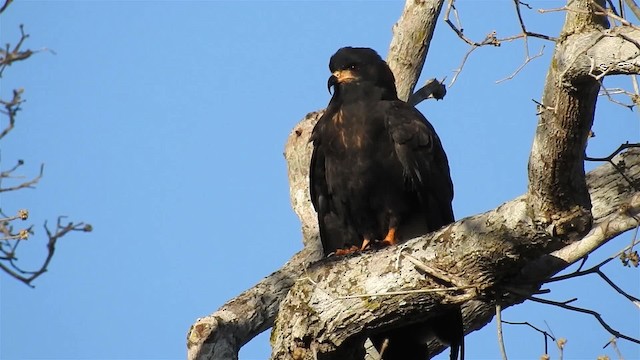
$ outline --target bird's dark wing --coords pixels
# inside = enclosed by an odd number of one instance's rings
[[[340,218],[336,212],[336,207],[334,203],[334,194],[331,193],[327,181],[327,173],[325,158],[326,147],[329,146],[327,139],[331,135],[324,132],[330,130],[324,128],[324,122],[325,116],[330,116],[326,114],[319,120],[314,129],[310,140],[314,146],[311,159],[310,170],[310,194],[312,203],[318,215],[318,220],[320,237],[325,255],[329,255],[339,249],[343,249],[349,246],[353,245],[356,234],[346,221]]]
[[[385,121],[398,158],[402,165],[406,181],[406,190],[415,192],[420,200],[422,209],[427,214],[430,232],[454,221],[451,203],[453,198],[453,189],[447,157],[442,147],[440,140],[432,126],[420,112],[408,104],[401,101],[383,102],[385,117]]]

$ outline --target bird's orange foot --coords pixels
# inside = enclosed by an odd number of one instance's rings
[[[388,232],[384,239],[380,243],[384,246],[388,246],[395,245],[397,244],[397,240],[395,236],[396,232],[396,228],[395,227],[391,227]]]
[[[335,255],[339,256],[344,255],[351,254],[361,249],[354,245],[349,248],[345,249],[338,249],[335,251]]]

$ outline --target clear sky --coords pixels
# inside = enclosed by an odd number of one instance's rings
[[[342,45],[369,46],[386,55],[393,25],[399,16],[404,2],[308,1],[16,1],[0,18],[0,44],[15,43],[19,37],[19,23],[32,35],[25,45],[33,49],[51,48],[7,69],[1,81],[0,94],[6,100],[14,88],[25,87],[25,102],[14,131],[1,142],[2,170],[24,158],[23,176],[34,177],[42,162],[46,172],[37,189],[2,194],[1,209],[9,214],[27,207],[38,232],[19,253],[22,266],[37,262],[44,253],[45,237],[40,225],[61,215],[95,226],[91,234],[75,233],[61,239],[48,273],[36,281],[34,290],[0,273],[0,359],[178,359],[186,357],[186,332],[195,319],[208,314],[279,267],[302,246],[299,223],[290,206],[283,148],[290,130],[308,112],[323,108],[330,98],[326,88],[328,58]],[[534,98],[539,100],[553,45],[532,39],[530,43],[532,55],[545,45],[544,56],[533,61],[513,80],[497,84],[524,61],[524,45],[518,41],[475,51],[443,102],[427,101],[419,106],[438,130],[449,156],[456,193],[454,208],[458,218],[486,211],[526,191],[526,164],[536,122]],[[611,338],[592,317],[527,303],[504,311],[504,320],[529,322],[568,340],[564,359],[594,359],[603,353],[616,358],[612,348],[601,348]],[[547,298],[561,300],[578,297],[576,304],[598,310],[615,329],[640,337],[639,311],[593,277],[555,284]],[[638,115],[601,98],[588,155],[604,156],[624,141],[640,142]],[[466,34],[479,41],[493,29],[503,36],[519,32],[511,1],[457,1]],[[468,47],[440,20],[422,78],[451,78]],[[544,352],[542,336],[524,327],[505,326],[506,348],[512,359],[537,358]],[[499,357],[494,324],[467,336],[467,359],[494,359]],[[530,30],[557,36],[563,14],[538,14],[534,9],[557,7],[558,1],[533,1],[534,10],[524,10]],[[634,295],[640,296],[640,272],[612,263],[605,269],[616,282]],[[240,351],[242,360],[265,359],[269,354],[267,331]],[[630,243],[631,234],[624,234],[590,257],[591,265]],[[626,359],[640,359],[640,347],[621,340],[619,345]],[[606,84],[630,87],[629,79],[619,78]]]

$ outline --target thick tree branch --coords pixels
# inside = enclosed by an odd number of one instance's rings
[[[396,78],[396,85],[399,98],[406,101],[413,92],[423,67],[428,51],[430,42],[433,36],[435,28],[444,0],[427,0],[421,1],[407,0],[402,15],[393,28],[394,35],[390,45],[387,61]]]
[[[311,267],[304,279],[295,284],[281,306],[272,337],[274,349],[271,359],[313,359],[316,353],[323,353],[326,358],[341,358],[346,350],[363,341],[363,337],[392,326],[426,320],[444,306],[448,298],[440,294],[406,294],[399,296],[382,296],[360,299],[345,299],[349,295],[441,287],[400,255],[397,248],[389,248],[345,259],[327,259]],[[464,219],[435,233],[411,240],[403,246],[411,256],[464,280],[467,284],[476,286],[475,291],[463,292],[451,302],[458,303],[472,296],[486,305],[481,312],[472,313],[467,307],[474,303],[465,303],[465,321],[467,329],[476,329],[490,321],[494,313],[487,306],[499,299],[504,308],[521,302],[536,291],[540,280],[567,267],[576,260],[576,251],[554,252],[555,261],[549,262],[533,277],[529,266],[533,259],[547,258],[551,249],[563,247],[564,240],[538,231],[528,216],[526,197],[522,196],[489,212]],[[583,240],[592,246],[591,252],[604,241],[591,242],[593,237],[610,239],[638,224],[635,218],[640,212],[640,196],[612,166],[608,164],[598,168],[590,178],[597,227]],[[640,176],[640,151],[634,150],[622,154],[620,159],[627,165],[627,174],[634,179]],[[400,266],[396,268],[397,256],[401,256]],[[531,286],[523,287],[523,281]]]
[[[571,1],[573,11],[567,11],[565,23],[555,49],[551,64],[547,74],[542,103],[544,110],[540,112],[538,124],[529,160],[529,183],[527,201],[534,221],[539,228],[551,234],[577,238],[590,229],[591,221],[591,205],[584,177],[584,154],[586,143],[593,121],[595,108],[599,87],[598,81],[592,76],[577,76],[571,70],[574,62],[562,61],[568,57],[577,56],[589,48],[576,48],[576,34],[587,32],[603,34],[607,23],[606,18],[594,14],[594,2],[587,0]],[[599,5],[604,7],[604,0],[599,0]]]
[[[463,304],[466,333],[480,328],[493,318],[495,301],[499,300],[504,308],[523,301],[536,290],[542,278],[561,270],[580,257],[585,250],[552,251],[562,249],[575,240],[585,239],[576,243],[595,247],[636,224],[638,209],[633,199],[637,194],[609,164],[596,169],[597,175],[588,182],[592,190],[590,202],[583,170],[584,143],[592,121],[598,75],[590,59],[587,73],[573,70],[584,66],[583,56],[596,47],[572,49],[572,39],[579,39],[582,33],[605,34],[602,18],[582,10],[569,13],[567,25],[559,39],[545,90],[543,112],[531,159],[531,185],[528,194],[505,204],[492,211],[462,220],[438,232],[406,242],[401,255],[396,247],[345,259],[325,259],[315,264],[303,275],[306,265],[319,257],[315,214],[308,198],[309,134],[320,113],[309,114],[293,131],[284,154],[288,161],[293,207],[303,223],[303,240],[310,255],[297,254],[286,266],[206,318],[199,319],[189,333],[189,359],[235,359],[240,346],[272,324],[277,312],[278,318],[272,337],[273,359],[312,359],[321,352],[326,359],[339,358],[347,353],[345,344],[360,345],[369,334],[413,321],[428,321],[448,304]],[[406,99],[415,85],[433,32],[429,22],[400,20],[396,26],[388,60],[396,76],[401,98]],[[435,269],[448,269],[447,274],[474,288],[451,293],[442,292],[426,294],[406,293],[402,295],[348,298],[353,295],[401,290],[449,287],[427,276],[404,253]],[[436,18],[443,1],[409,2],[403,15],[426,19]],[[640,152],[632,150],[620,155],[628,168],[626,175],[633,179],[640,177]],[[529,264],[546,261],[554,258],[541,273]],[[588,2],[575,0],[571,3],[589,10]],[[546,165],[537,161],[550,161],[551,176],[544,170]],[[421,24],[408,31],[400,24]],[[277,307],[292,283],[294,284],[285,301]],[[431,347],[432,353],[444,347],[434,342]],[[564,57],[573,51],[577,60],[568,60]],[[531,285],[516,287],[527,279]],[[596,225],[592,229],[591,212]]]
[[[271,327],[280,303],[296,280],[300,278],[309,264],[318,260],[318,254],[306,249],[294,255],[280,270],[268,276],[253,287],[225,304],[216,312],[206,317],[198,319],[191,327],[188,334],[187,343],[188,359],[222,359],[229,360],[238,359],[238,351],[244,344],[263,331]]]

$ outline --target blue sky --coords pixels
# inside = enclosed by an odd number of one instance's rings
[[[93,224],[94,232],[72,234],[61,240],[48,273],[36,281],[34,290],[0,273],[0,359],[179,359],[185,356],[186,332],[192,323],[280,267],[301,245],[299,223],[290,207],[283,147],[289,132],[304,115],[327,105],[328,58],[341,46],[370,46],[386,56],[392,27],[402,11],[402,2],[303,1],[75,1],[17,1],[0,17],[0,44],[17,41],[21,22],[31,36],[26,45],[32,49],[51,48],[7,69],[0,85],[0,95],[6,99],[14,88],[25,87],[23,108],[14,131],[1,142],[2,170],[23,159],[25,177],[35,176],[42,162],[46,172],[37,189],[1,194],[0,206],[7,214],[27,207],[38,232],[23,246],[20,261],[25,267],[38,262],[43,253],[45,237],[39,225],[60,215]],[[536,122],[534,99],[539,99],[553,44],[531,40],[532,54],[546,44],[545,55],[529,64],[515,79],[497,85],[495,81],[511,74],[525,59],[521,41],[475,51],[443,102],[425,101],[420,107],[437,129],[449,156],[456,193],[454,207],[458,218],[486,211],[526,191],[526,164]],[[601,348],[611,337],[590,317],[527,302],[504,312],[505,320],[528,321],[568,340],[564,359],[592,359],[604,353],[615,359],[613,350]],[[578,296],[577,304],[598,310],[615,329],[640,337],[638,310],[595,279],[580,279],[553,285],[549,298],[564,300]],[[588,155],[604,156],[624,141],[640,141],[638,115],[601,99]],[[503,36],[519,32],[511,1],[460,1],[458,6],[467,36],[480,40],[493,29]],[[468,47],[440,20],[422,77],[451,79]],[[504,329],[510,358],[538,358],[543,351],[542,337],[526,328],[509,326]],[[499,357],[494,324],[467,336],[467,359],[491,359]],[[563,14],[539,15],[534,9],[558,7],[559,1],[538,1],[525,14],[530,30],[556,35],[562,24]],[[605,270],[623,287],[636,296],[640,295],[639,271],[612,263]],[[263,359],[269,356],[267,331],[242,349],[240,359]],[[589,261],[593,264],[629,243],[631,235],[626,233],[598,251]],[[618,342],[626,359],[640,359],[640,346]],[[608,79],[607,84],[630,87],[628,79]]]

